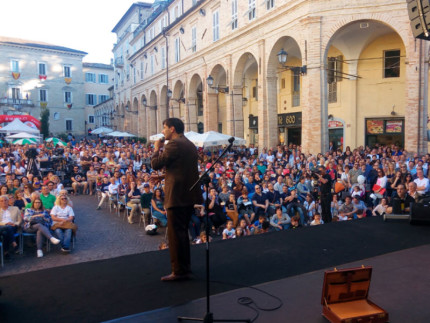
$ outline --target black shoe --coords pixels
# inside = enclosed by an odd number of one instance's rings
[[[96,210],[100,210],[101,208],[99,205],[96,209]]]
[[[64,253],[69,253],[72,251],[68,248],[61,248],[61,251]]]

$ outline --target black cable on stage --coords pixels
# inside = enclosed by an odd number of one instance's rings
[[[268,312],[277,310],[283,306],[283,301],[278,297],[270,293],[256,287],[238,284],[229,282],[217,281],[211,280],[211,283],[216,283],[225,285],[229,285],[244,288],[248,288],[253,289],[264,294],[265,294],[270,297],[277,300],[280,304],[276,306],[271,308],[263,308],[258,305],[252,298],[244,296],[245,297],[239,297],[237,300],[238,304],[245,306],[253,310],[256,314],[256,316],[250,321],[253,322],[259,317],[260,313],[260,311],[264,311]],[[251,306],[254,304],[255,308]]]

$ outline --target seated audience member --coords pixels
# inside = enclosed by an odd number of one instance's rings
[[[414,182],[410,182],[408,185],[407,190],[408,188],[407,194],[412,197],[415,201],[416,202],[418,202],[420,199],[422,195],[417,191],[417,184]]]
[[[73,203],[68,194],[67,190],[63,189],[61,190],[60,191],[58,196],[63,196],[67,197],[68,203],[69,206],[73,208]]]
[[[290,196],[289,196],[285,199],[286,207],[286,212],[290,217],[290,218],[296,214],[297,212],[300,217],[300,224],[303,225],[308,222],[307,220],[308,218],[306,213],[306,220],[305,218],[305,214],[301,204],[297,196],[297,190],[292,188],[291,192]]]
[[[265,220],[262,224],[261,229],[258,233],[260,234],[269,232],[270,226],[270,225],[269,221]]]
[[[417,186],[417,192],[421,195],[427,195],[430,191],[430,186],[429,179],[425,177],[424,178],[424,173],[422,167],[418,168],[417,169],[417,177],[414,181]]]
[[[32,191],[33,193],[33,189],[31,184],[24,184],[23,188],[23,192],[25,200],[26,200],[26,204],[31,202],[31,196],[30,198]]]
[[[248,236],[252,234],[250,228],[248,227],[250,227],[245,220],[246,219],[241,219],[239,222],[239,226],[242,230],[242,236]]]
[[[82,188],[82,192],[84,193],[86,192],[88,183],[87,182],[84,174],[79,171],[79,167],[77,166],[75,166],[71,175],[72,185],[73,191],[74,189],[74,194],[77,195],[78,193],[79,188]]]
[[[414,203],[415,201],[411,196],[407,194],[406,188],[405,184],[399,184],[397,187],[397,191],[396,195],[392,198],[387,209],[386,213],[389,214],[393,213],[396,214],[405,214],[409,213],[410,209],[410,203]]]
[[[253,205],[248,196],[248,192],[245,186],[242,190],[242,195],[238,198],[237,202],[239,214],[239,218],[242,219],[242,218],[246,221],[247,225],[248,225],[252,224],[255,216]]]
[[[96,170],[95,170],[93,165],[91,165],[90,167],[89,165],[89,169],[86,173],[86,176],[89,189],[89,195],[93,195],[96,187],[97,175],[98,175]]]
[[[100,197],[100,201],[96,209],[96,210],[100,210],[101,208],[101,207],[105,201],[105,200],[109,198],[109,185],[110,185],[108,177],[103,177],[101,185],[99,186],[101,198]]]
[[[24,197],[23,191],[22,190],[18,190],[15,192],[14,199],[14,206],[18,207],[21,210],[19,211],[23,211],[27,202],[27,201]]]
[[[227,220],[226,228],[222,231],[223,240],[236,238],[235,231],[232,220]]]
[[[295,229],[300,228],[302,227],[300,223],[300,215],[296,215],[291,218],[291,223],[289,228],[291,229]]]
[[[143,191],[140,198],[142,210],[144,214],[146,223],[150,223],[151,221],[151,203],[153,195],[153,194],[150,190],[150,186],[148,183],[144,183],[146,184],[143,184]]]
[[[68,205],[68,197],[60,195],[56,200],[56,202],[50,213],[53,223],[52,229],[54,229],[57,237],[59,238],[61,246],[61,250],[65,253],[70,253],[70,246],[72,235],[72,230],[77,228],[76,227],[73,222],[75,217],[73,209]]]
[[[209,224],[205,224],[207,225],[214,226],[217,231],[217,234],[221,234],[220,233],[219,229],[221,225],[225,224],[225,223],[227,219],[219,203],[218,199],[218,195],[215,189],[211,188],[209,192],[209,197],[208,195],[209,201],[208,211],[209,213]],[[203,219],[206,220],[206,218]]]
[[[38,258],[43,257],[43,253],[42,249],[43,243],[43,238],[45,237],[50,240],[51,243],[55,244],[59,244],[60,240],[53,237],[49,229],[52,224],[52,220],[48,212],[44,208],[41,200],[38,196],[31,202],[31,207],[26,209],[24,215],[24,231],[30,233],[36,233],[37,256]]]
[[[313,219],[314,214],[316,210],[316,205],[315,200],[314,202],[311,194],[307,194],[304,203],[304,208],[306,209],[307,213],[308,219]]]
[[[358,196],[354,196],[352,199],[352,203],[353,205],[357,210],[358,211],[354,214],[354,218],[361,218],[366,217],[367,213],[367,207],[363,201],[361,200],[360,200]]]
[[[351,196],[352,198],[356,196],[358,196],[360,200],[361,199],[364,197],[364,192],[362,191],[360,186],[359,185],[355,185],[354,187],[353,185]]]
[[[352,201],[350,196],[346,196],[345,201],[340,207],[339,210],[339,220],[348,220],[353,219],[355,213],[356,215],[357,211],[357,210],[351,202]]]
[[[268,215],[271,216],[276,213],[276,208],[281,205],[279,192],[275,190],[273,184],[269,182],[268,184],[267,182],[268,191],[266,192],[266,196],[269,202]]]
[[[270,225],[277,231],[287,229],[291,221],[290,217],[286,214],[282,212],[282,207],[278,206],[276,209],[275,214],[271,217],[270,221]]]
[[[382,198],[379,204],[373,209],[372,214],[374,216],[381,216],[388,212],[387,211],[388,203],[387,198]]]
[[[201,224],[203,223],[203,219],[205,215],[205,207],[202,205],[197,204],[195,205],[194,206],[194,212],[191,216],[191,218],[189,226],[189,230],[191,237],[191,239],[192,243],[196,243],[197,240],[201,232]]]
[[[42,199],[43,206],[49,213],[52,208],[53,208],[56,200],[56,197],[50,193],[49,189],[47,185],[43,185],[42,188],[40,196],[41,201]]]
[[[339,209],[342,204],[341,201],[338,201],[338,196],[335,194],[334,193],[332,197],[331,208],[331,212],[332,216],[337,216],[339,213]]]
[[[118,187],[119,185],[116,180],[115,177],[112,177],[108,180],[110,181],[110,185],[108,186],[109,198],[110,198],[109,202],[114,204],[114,207],[116,207],[118,202]]]
[[[3,242],[3,250],[5,258],[9,258],[9,249],[11,245],[15,248],[17,248],[17,245],[14,239],[14,236],[18,229],[21,225],[22,220],[20,211],[17,207],[9,206],[9,199],[7,195],[2,195],[0,198],[0,236]]]
[[[312,226],[317,225],[324,224],[324,221],[322,219],[320,214],[319,213],[315,213],[313,218],[313,222],[312,220],[310,224]]]
[[[156,223],[158,221],[160,225],[165,227],[167,224],[167,213],[165,209],[164,208],[164,198],[163,198],[161,189],[157,188],[158,189],[155,189],[153,197],[151,201],[152,209],[152,217],[156,219]]]
[[[262,214],[261,213],[258,217],[258,220],[253,223],[251,227],[251,231],[253,234],[257,234],[261,231],[263,222],[267,221],[266,220],[266,216]]]
[[[230,218],[233,222],[233,227],[236,227],[238,223],[238,210],[234,193],[230,193],[229,195],[229,199],[226,203],[225,208],[226,213],[229,219]]]
[[[252,197],[252,202],[254,206],[255,214],[259,216],[259,215],[263,215],[266,216],[268,207],[269,207],[269,202],[267,198],[264,193],[263,193],[260,185],[255,185],[255,192],[253,196]]]
[[[141,211],[141,207],[140,202],[141,194],[140,190],[136,187],[136,183],[135,181],[131,181],[130,183],[130,187],[127,192],[127,206],[132,208],[128,217],[128,222],[131,224],[135,222],[135,220],[140,218]]]

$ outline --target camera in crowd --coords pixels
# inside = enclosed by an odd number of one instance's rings
[[[318,180],[320,177],[320,175],[318,171],[311,171],[311,176],[314,180]]]
[[[35,159],[38,155],[38,153],[36,149],[34,148],[30,148],[25,152],[25,156],[29,159]]]

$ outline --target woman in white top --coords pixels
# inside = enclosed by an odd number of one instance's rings
[[[55,205],[51,211],[51,217],[55,225],[60,226],[60,227],[55,229],[55,233],[59,239],[62,247],[62,252],[70,252],[70,244],[72,236],[72,229],[68,228],[74,221],[75,216],[72,208],[68,204],[68,198],[64,195],[60,195],[57,199]]]

